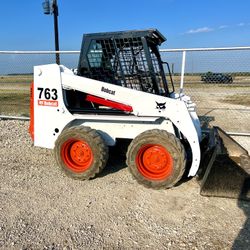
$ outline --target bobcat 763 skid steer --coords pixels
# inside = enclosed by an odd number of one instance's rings
[[[249,156],[247,152],[220,129],[212,128],[202,131],[199,119],[196,113],[195,105],[187,95],[175,93],[168,64],[162,61],[157,47],[166,40],[158,30],[144,30],[140,31],[132,31],[90,34],[84,35],[77,73],[63,66],[57,64],[34,66],[34,82],[32,86],[30,132],[36,146],[53,149],[57,163],[69,177],[83,180],[92,178],[104,168],[107,162],[109,146],[114,146],[118,139],[131,139],[127,152],[127,164],[132,174],[139,183],[152,188],[168,188],[173,186],[184,176],[194,176],[198,174],[203,190],[210,177],[210,171],[220,155],[229,155],[230,162],[237,163],[237,167],[242,173],[243,177],[237,179],[237,187],[242,186],[249,178]],[[222,193],[216,191],[218,196],[234,196],[223,191]],[[164,63],[168,70],[167,75],[171,78],[168,84],[164,68]],[[247,189],[245,197],[250,196]],[[223,162],[221,170],[227,162]]]

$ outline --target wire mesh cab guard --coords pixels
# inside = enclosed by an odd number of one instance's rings
[[[93,79],[102,81],[142,91],[162,95],[168,95],[169,93],[167,82],[161,60],[160,54],[157,47],[167,39],[156,29],[149,29],[149,30],[114,32],[87,34],[83,35],[83,39],[78,68],[78,75]]]

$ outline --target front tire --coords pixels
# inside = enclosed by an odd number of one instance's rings
[[[186,155],[185,150],[179,139],[174,136],[166,131],[162,130],[155,129],[146,131],[137,136],[131,143],[128,149],[127,156],[127,164],[131,173],[139,183],[147,187],[156,189],[165,188],[169,188],[175,185],[181,178],[185,170],[186,164]]]
[[[65,129],[56,140],[54,151],[55,158],[57,163],[65,173],[68,176],[75,179],[84,180],[92,178],[97,174],[100,173],[105,166],[107,162],[108,158],[108,148],[99,134],[95,130],[88,127],[76,126]]]

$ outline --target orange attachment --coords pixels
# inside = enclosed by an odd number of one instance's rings
[[[92,150],[88,144],[85,141],[76,139],[70,139],[65,142],[64,143],[61,148],[61,157],[65,165],[72,171],[76,173],[81,173],[87,170],[91,165],[94,159]]]
[[[32,139],[34,142],[34,82],[32,82],[30,86],[30,119],[29,132]]]
[[[136,158],[136,163],[138,171],[146,178],[150,180],[155,180],[159,181],[165,179],[171,175],[173,171],[173,159],[171,155],[163,146],[155,144],[147,144],[142,147],[138,152]]]

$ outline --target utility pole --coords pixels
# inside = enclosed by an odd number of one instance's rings
[[[59,52],[59,40],[58,23],[58,14],[59,16],[58,9],[57,0],[53,0],[52,9],[53,9],[54,19],[54,26],[55,42],[55,50]],[[59,66],[60,62],[60,57],[59,53],[56,53],[56,62]]]
[[[59,52],[59,40],[58,23],[58,17],[59,13],[58,9],[57,0],[52,0],[52,4],[50,1],[51,0],[45,0],[43,3],[44,14],[49,15],[49,14],[53,14],[54,18],[54,28],[55,46],[55,51],[58,52]],[[60,62],[60,57],[59,53],[56,53],[56,62],[59,66]]]

